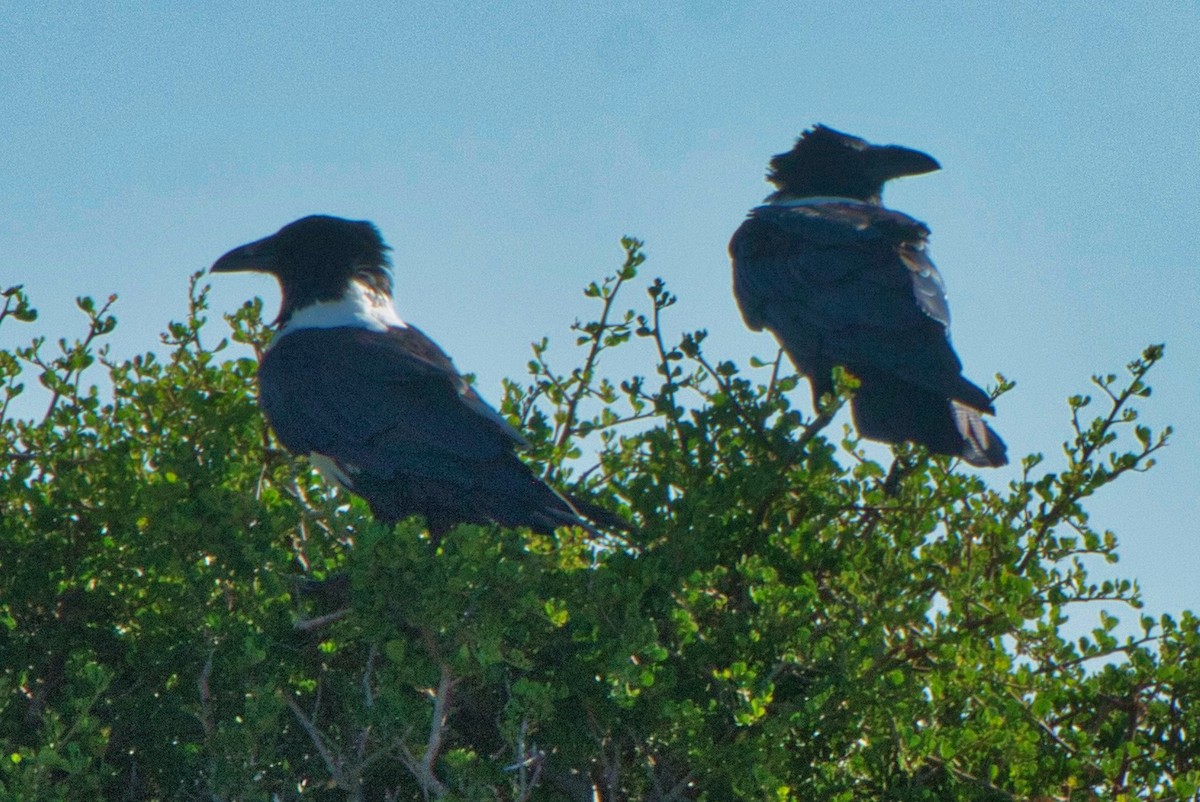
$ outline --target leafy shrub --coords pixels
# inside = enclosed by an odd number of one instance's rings
[[[89,330],[53,354],[41,338],[0,356],[0,795],[21,800],[86,799],[840,800],[1187,799],[1199,786],[1200,629],[1193,614],[1141,620],[1142,636],[1118,638],[1108,613],[1091,636],[1070,642],[1060,632],[1071,605],[1094,601],[1140,606],[1134,584],[1089,581],[1085,560],[1117,556],[1113,534],[1092,528],[1084,501],[1127,471],[1147,470],[1170,434],[1141,427],[1131,404],[1151,394],[1144,378],[1163,353],[1151,346],[1119,377],[1094,377],[1098,397],[1074,396],[1064,471],[1043,472],[1035,454],[1007,489],[992,488],[954,462],[902,447],[889,468],[865,456],[848,429],[832,440],[828,429],[840,398],[808,418],[789,403],[805,395],[779,356],[748,368],[705,355],[703,330],[670,340],[661,321],[677,300],[659,280],[649,284],[645,311],[623,310],[620,293],[639,280],[640,243],[625,239],[626,261],[616,274],[584,291],[601,309],[595,320],[573,326],[583,364],[563,373],[551,366],[548,340],[535,345],[527,382],[506,382],[503,409],[531,438],[530,459],[556,482],[626,515],[635,528],[600,541],[566,529],[553,536],[463,525],[434,546],[414,519],[386,531],[361,503],[326,489],[306,463],[278,450],[255,406],[254,358],[223,358],[229,340],[206,345],[206,289],[193,278],[188,316],[163,335],[167,353],[114,361],[98,343],[116,325],[109,306],[79,299]],[[228,318],[231,339],[261,352],[268,338],[256,299]],[[600,360],[618,347],[648,354],[646,374],[618,380],[601,374]],[[6,416],[30,374],[45,387],[49,408],[39,420]],[[20,288],[6,290],[0,324],[36,315]],[[349,579],[348,606],[307,586],[337,572]],[[98,369],[108,373],[105,395],[84,381]]]

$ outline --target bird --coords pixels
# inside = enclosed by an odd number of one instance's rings
[[[278,441],[292,454],[306,456],[327,480],[365,499],[375,519],[390,525],[414,515],[422,515],[435,542],[458,524],[497,524],[549,534],[561,526],[581,526],[594,532],[574,503],[542,481],[515,453],[527,441],[479,395],[435,341],[399,317],[393,305],[393,280],[388,247],[374,223],[314,214],[289,223],[274,234],[226,252],[209,268],[212,273],[251,271],[273,275],[281,286],[282,300],[273,338],[258,368],[259,404]]]
[[[995,413],[990,395],[963,376],[961,363],[949,340],[950,315],[943,278],[927,254],[929,228],[918,220],[882,205],[883,184],[893,179],[940,170],[939,162],[923,152],[895,145],[877,145],[818,123],[803,132],[791,150],[771,158],[767,179],[776,189],[749,214],[730,240],[734,294],[745,324],[753,331],[769,330],[811,385],[814,407],[819,409],[822,396],[834,392],[833,368],[840,366],[860,382],[850,401],[854,424],[861,437],[890,444],[916,442],[933,453],[958,457],[977,468],[1007,465],[1006,445],[981,416]]]

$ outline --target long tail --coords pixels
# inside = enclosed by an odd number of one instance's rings
[[[862,437],[888,443],[915,442],[936,453],[959,457],[976,467],[997,467],[1007,464],[1006,447],[1000,436],[983,421],[981,410],[939,393],[884,375],[872,374],[864,371],[859,374],[861,385],[851,402],[856,427]]]
[[[576,495],[564,494],[572,507],[576,510],[579,515],[601,529],[625,532],[633,532],[633,525],[622,517],[603,507],[583,499]]]
[[[980,412],[955,401],[951,401],[955,425],[963,439],[964,445],[961,457],[970,464],[979,467],[999,467],[1008,463],[1005,444],[998,434],[983,421]]]

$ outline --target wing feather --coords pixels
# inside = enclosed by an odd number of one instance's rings
[[[397,329],[384,333],[346,328],[297,331],[280,338],[269,350],[260,367],[260,403],[279,440],[294,453],[320,453],[340,463],[389,478],[402,471],[429,474],[441,480],[454,472],[456,464],[486,462],[502,457],[524,440],[473,391],[440,348],[415,328]]]

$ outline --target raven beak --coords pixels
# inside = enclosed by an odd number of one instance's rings
[[[210,268],[210,273],[248,271],[274,273],[276,258],[275,240],[273,235],[233,249],[221,256]]]
[[[919,151],[899,146],[873,146],[870,152],[877,176],[884,181],[906,176],[920,175],[941,169],[941,165],[929,155]]]

